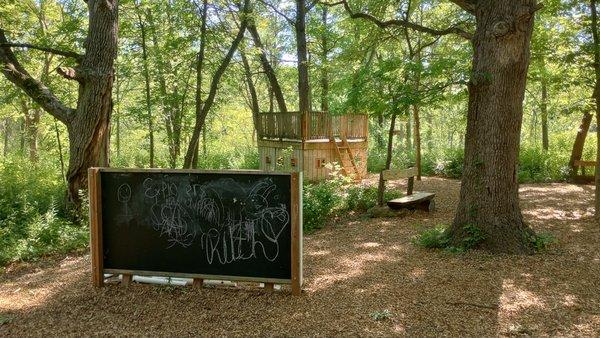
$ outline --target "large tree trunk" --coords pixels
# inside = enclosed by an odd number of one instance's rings
[[[533,26],[533,16],[537,7],[536,0],[515,1],[511,0],[477,1],[474,8],[477,24],[473,41],[474,51],[472,76],[469,86],[469,102],[465,143],[465,159],[459,204],[449,233],[452,245],[461,246],[471,235],[467,227],[477,227],[486,238],[479,245],[488,251],[520,254],[532,252],[531,240],[535,233],[524,223],[519,204],[517,170],[526,78],[530,56],[530,43]]]
[[[308,55],[306,33],[306,15],[307,9],[305,0],[296,0],[296,12],[295,31],[297,47],[297,58],[298,80],[299,110],[302,113],[306,113],[311,110],[310,97],[310,89],[308,67]]]
[[[83,79],[80,83],[79,94],[76,111],[67,125],[69,133],[70,154],[67,174],[69,202],[70,200],[78,210],[81,202],[79,191],[87,188],[87,170],[91,167],[109,165],[109,149],[110,121],[112,110],[112,87],[114,79],[114,63],[117,53],[118,13],[118,0],[88,0],[89,20],[88,36],[84,45],[86,51],[78,70]]]

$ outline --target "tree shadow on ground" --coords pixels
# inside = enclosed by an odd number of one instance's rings
[[[551,232],[559,241],[550,251],[532,256],[494,256],[479,252],[457,254],[423,249],[412,244],[411,239],[423,229],[450,222],[458,198],[459,182],[439,179],[427,179],[416,184],[416,189],[436,192],[438,210],[433,213],[415,212],[402,219],[345,219],[306,237],[304,258],[305,280],[303,295],[295,298],[284,292],[266,293],[247,285],[241,290],[136,285],[126,288],[114,285],[99,289],[91,288],[88,256],[69,257],[43,269],[31,269],[0,277],[0,312],[13,318],[11,323],[0,326],[0,334],[65,334],[240,335],[404,335],[430,336],[437,335],[485,336],[526,334],[539,335],[598,335],[600,331],[600,300],[598,282],[600,259],[597,248],[599,232],[589,213],[593,198],[593,189],[564,184],[524,185],[521,194],[525,218],[537,232]]]

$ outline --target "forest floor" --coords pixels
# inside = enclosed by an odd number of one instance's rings
[[[237,289],[177,287],[135,284],[128,288],[112,285],[96,290],[90,285],[90,257],[84,254],[42,259],[34,263],[13,265],[0,274],[0,335],[150,335],[173,336],[185,335],[286,336],[310,335],[375,336],[404,335],[427,336],[511,336],[516,335],[553,336],[600,336],[600,229],[593,220],[593,187],[564,184],[533,184],[520,187],[524,218],[536,231],[550,233],[559,241],[547,252],[531,256],[494,256],[475,251],[462,254],[423,249],[411,243],[411,239],[425,228],[451,223],[459,192],[459,182],[436,178],[427,178],[416,184],[416,189],[437,192],[437,211],[432,213],[416,212],[402,219],[367,219],[349,216],[334,221],[324,229],[304,237],[304,287],[302,297],[292,297],[286,292],[267,293],[249,285]]]

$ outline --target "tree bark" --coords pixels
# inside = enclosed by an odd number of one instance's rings
[[[76,112],[68,124],[70,151],[69,164],[67,175],[69,201],[73,201],[75,206],[78,210],[81,202],[79,192],[87,187],[87,169],[92,167],[109,165],[110,122],[112,111],[112,88],[114,77],[114,61],[117,55],[118,9],[118,0],[88,0],[89,22],[88,35],[84,45],[86,52],[78,69],[83,79],[79,87],[79,94]]]
[[[600,160],[600,128],[597,127],[600,126],[600,39],[598,31],[598,17],[596,4],[597,0],[591,0],[590,2],[592,22],[591,28],[593,39],[594,72],[595,74],[595,88],[593,94],[593,98],[595,102],[596,123],[597,145],[595,175],[595,216],[597,223],[600,223],[600,167],[598,164]]]
[[[248,29],[253,40],[254,45],[259,51],[259,59],[264,72],[267,78],[271,90],[270,95],[272,95],[276,101],[278,108],[280,112],[287,112],[287,107],[283,93],[275,72],[271,64],[268,59],[266,51],[256,27],[252,21],[248,25]],[[271,104],[271,111],[272,109],[272,102]]]
[[[87,0],[89,14],[88,35],[84,44],[86,52],[82,57],[76,53],[59,51],[61,55],[75,58],[79,65],[70,74],[62,73],[65,77],[78,81],[79,85],[77,108],[73,109],[65,105],[41,82],[32,77],[28,71],[20,64],[9,46],[0,47],[0,62],[4,65],[1,70],[5,77],[21,89],[45,110],[66,125],[69,134],[70,154],[67,175],[68,186],[67,193],[68,200],[77,217],[81,204],[80,191],[87,187],[87,168],[95,166],[108,166],[109,130],[112,107],[111,93],[114,76],[113,66],[117,50],[117,14],[118,0]],[[0,43],[8,44],[4,31],[0,29]]]
[[[571,174],[576,174],[574,170],[574,162],[582,158],[585,142],[591,123],[593,115],[589,112],[585,112],[579,127],[572,150],[569,165],[572,171]]]
[[[200,45],[196,60],[196,77],[195,100],[195,116],[196,120],[200,119],[201,117],[203,105],[202,94],[202,88],[204,64],[205,56],[204,58],[206,41],[208,2],[207,0],[203,0],[202,5],[201,20],[200,35],[200,39],[199,43]],[[197,141],[191,146],[193,147],[191,165],[192,168],[197,168],[199,152],[199,141]]]
[[[385,170],[389,170],[391,166],[393,151],[393,140],[397,115],[393,114],[391,118],[389,131],[388,134],[387,150],[386,157]],[[383,179],[383,175],[384,174],[380,173],[378,188],[378,205],[383,207],[385,200],[384,202],[385,192],[385,182]]]
[[[228,66],[244,35],[244,33],[247,27],[249,8],[249,0],[245,0],[244,2],[241,22],[239,30],[228,51],[212,78],[209,93],[205,102],[199,115],[197,115],[193,131],[184,161],[184,168],[191,168],[200,134],[203,128],[208,113],[214,102],[220,80],[223,74]]]
[[[542,138],[542,148],[545,152],[549,150],[549,144],[548,121],[548,94],[546,73],[545,64],[545,60],[543,55],[541,59],[542,65],[542,71],[543,69],[541,80],[541,116]]]
[[[526,78],[530,57],[530,44],[533,27],[533,16],[538,7],[536,0],[527,0],[516,2],[512,0],[476,1],[474,9],[477,25],[473,41],[474,51],[471,80],[469,84],[469,100],[465,146],[465,159],[459,204],[449,233],[452,245],[461,246],[470,236],[467,226],[477,227],[485,237],[479,247],[494,252],[520,254],[533,252],[531,241],[535,233],[524,223],[519,204],[517,170]]]
[[[146,36],[146,27],[139,11],[139,8],[137,8],[138,25],[140,30],[141,38],[142,57],[143,73],[145,84],[145,98],[147,117],[146,115],[147,120],[149,143],[149,165],[151,169],[155,166],[154,161],[155,152],[154,139],[154,131],[152,110],[151,93],[150,85],[151,83],[149,69]]]
[[[329,111],[329,88],[328,59],[329,46],[328,43],[328,7],[323,5],[322,13],[322,17],[323,33],[321,37],[321,111],[325,112]]]
[[[258,126],[259,122],[259,114],[260,110],[258,102],[258,98],[255,86],[252,77],[251,69],[249,63],[245,54],[243,51],[240,51],[240,54],[244,70],[245,78],[247,86],[248,91],[250,95],[250,106],[252,114],[255,132],[259,130]]]
[[[298,81],[299,109],[300,113],[306,113],[311,110],[310,97],[310,89],[308,67],[308,55],[306,33],[306,15],[307,9],[306,4],[306,0],[296,0],[296,10],[295,31],[297,47],[297,59]]]

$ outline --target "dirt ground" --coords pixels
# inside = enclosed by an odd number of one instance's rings
[[[593,187],[564,184],[538,184],[521,186],[521,196],[524,217],[537,232],[550,232],[559,241],[549,252],[532,256],[493,256],[478,252],[459,254],[421,249],[410,242],[422,229],[451,221],[459,190],[459,182],[435,178],[427,178],[416,184],[416,189],[437,192],[437,211],[433,213],[416,212],[403,219],[363,219],[358,217],[335,221],[324,229],[305,237],[304,266],[305,281],[302,297],[292,297],[286,292],[267,293],[254,287],[227,289],[133,285],[128,288],[112,285],[96,290],[90,284],[89,255],[55,258],[9,267],[0,277],[0,324],[0,335],[150,335],[303,336],[307,335],[376,336],[404,335],[419,336],[600,336],[600,229],[593,221]]]

